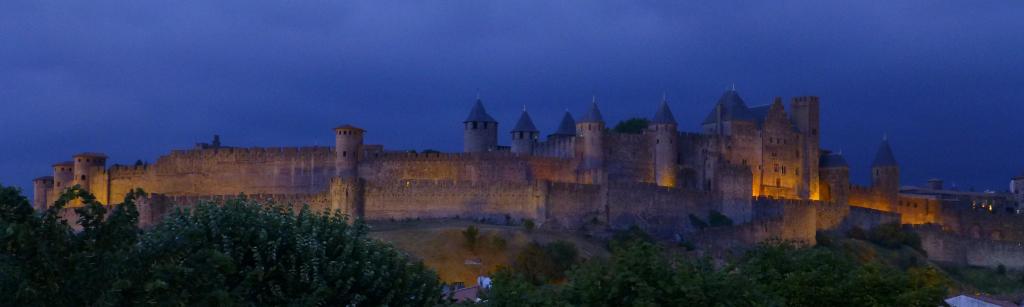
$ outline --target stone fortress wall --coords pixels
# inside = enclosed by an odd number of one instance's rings
[[[994,220],[969,212],[943,209],[943,201],[917,195],[898,194],[899,173],[887,141],[883,142],[872,168],[872,184],[864,187],[849,184],[849,168],[840,155],[820,149],[817,97],[794,97],[789,114],[778,97],[770,105],[747,107],[734,90],[726,92],[703,123],[703,132],[680,132],[665,100],[643,133],[617,133],[606,129],[596,103],[578,123],[567,113],[558,131],[542,141],[526,111],[513,129],[513,148],[498,146],[493,135],[498,126],[479,100],[464,123],[465,153],[387,151],[380,145],[363,144],[364,130],[348,125],[335,128],[336,147],[240,148],[221,146],[219,140],[187,150],[176,150],[150,164],[105,167],[105,155],[90,153],[76,155],[73,162],[54,164],[54,175],[35,179],[36,207],[43,210],[65,187],[77,184],[96,194],[102,203],[120,202],[115,198],[137,187],[153,194],[140,209],[144,226],[153,225],[169,212],[205,201],[221,201],[245,195],[251,199],[272,200],[297,206],[307,204],[314,210],[335,210],[371,221],[456,218],[502,223],[521,223],[529,219],[541,227],[573,231],[596,225],[614,230],[637,226],[661,238],[691,240],[704,245],[723,246],[749,244],[775,238],[814,243],[816,231],[841,231],[855,226],[867,229],[888,222],[944,225],[943,231],[980,238],[1024,241],[1024,227],[1012,216]],[[702,230],[692,224],[691,217],[707,220],[714,210],[730,218],[737,226]]]

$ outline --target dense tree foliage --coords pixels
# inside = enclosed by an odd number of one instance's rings
[[[612,131],[619,133],[637,134],[641,134],[647,127],[649,123],[648,119],[642,118],[631,118],[626,120],[618,122],[614,127]]]
[[[534,284],[540,284],[562,280],[565,276],[565,272],[569,270],[578,260],[578,251],[574,244],[566,241],[557,241],[549,244],[543,245],[536,242],[529,243],[516,257],[512,266],[514,272],[518,274],[528,281]]]
[[[240,200],[220,205],[200,205],[191,210],[174,213],[153,229],[144,233],[135,228],[138,214],[133,200],[142,191],[132,191],[121,205],[102,206],[89,194],[77,188],[69,189],[47,212],[35,213],[17,189],[0,187],[0,292],[0,301],[5,304],[66,306],[91,305],[430,305],[438,302],[440,289],[436,275],[389,246],[366,236],[366,227],[360,222],[350,223],[346,216],[336,213],[317,214],[305,209],[295,213],[289,208]],[[76,209],[80,231],[74,231],[60,215],[61,209],[76,199],[84,205]]]
[[[947,290],[947,278],[933,268],[915,267],[903,272],[874,263],[860,264],[843,254],[827,248],[798,248],[789,244],[776,242],[759,246],[733,262],[716,265],[708,259],[689,259],[671,256],[654,244],[639,239],[614,245],[611,259],[592,259],[574,268],[563,285],[535,285],[523,274],[514,270],[506,270],[496,275],[493,288],[487,293],[487,303],[498,306],[520,305],[541,306],[580,305],[587,306],[936,306],[941,304]]]

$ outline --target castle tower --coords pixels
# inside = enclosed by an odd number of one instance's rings
[[[50,192],[53,188],[53,176],[45,176],[44,177],[40,177],[33,180],[33,208],[37,211],[44,211],[49,205],[49,196]]]
[[[1014,196],[1019,206],[1020,205],[1024,205],[1024,173],[1020,174],[1022,175],[1016,176],[1011,178],[1010,185],[1010,191]]]
[[[336,145],[335,149],[336,153],[336,162],[335,160],[336,174],[339,177],[346,178],[357,177],[357,173],[359,157],[362,150],[363,141],[365,130],[351,125],[346,124],[335,128]]]
[[[549,139],[554,138],[572,137],[576,136],[576,123],[570,112],[566,111],[556,131],[548,136]]]
[[[603,140],[605,125],[603,118],[597,106],[595,98],[588,112],[580,120],[576,125],[577,137],[582,138],[582,157],[583,161],[582,168],[585,170],[603,169],[604,159]]]
[[[890,206],[894,205],[899,191],[899,168],[886,136],[881,143],[872,164],[872,189],[879,193]]]
[[[849,167],[844,157],[840,154],[828,152],[823,152],[820,157],[819,166],[820,170],[819,199],[825,201],[829,201],[838,204],[848,204],[850,189],[849,176]]]
[[[74,176],[73,172],[74,162],[72,161],[64,161],[52,165],[53,171],[54,192],[59,193],[68,188],[72,187]]]
[[[819,157],[822,157],[820,150],[820,113],[819,98],[815,96],[794,97],[791,103],[792,116],[795,126],[802,136],[800,155],[802,165],[800,169],[803,170],[801,182],[806,184],[800,187],[799,194],[804,197],[812,199],[821,199],[819,183]]]
[[[734,87],[724,92],[715,105],[715,106],[702,123],[702,129],[705,134],[720,135],[732,135],[734,130],[738,129],[742,130],[742,126],[753,126],[755,120],[754,116],[749,109]]]
[[[535,126],[532,120],[524,107],[524,108],[520,117],[512,131],[512,145],[511,149],[514,154],[528,155],[532,154],[534,144],[536,143],[539,136],[539,131]]]
[[[105,170],[105,163],[107,158],[104,154],[98,153],[92,153],[86,152],[84,153],[80,153],[73,156],[73,176],[72,185],[79,185],[84,189],[94,193],[92,190],[91,183],[99,181],[100,178],[93,178],[94,176],[101,175]]]
[[[105,167],[107,156],[101,153],[84,152],[73,156],[73,176],[71,185],[78,185],[85,190],[93,194],[98,202],[106,204],[109,203],[107,186],[108,188],[108,184]]]
[[[667,99],[663,98],[660,106],[654,117],[648,125],[648,131],[653,138],[653,144],[654,177],[658,186],[669,187],[675,187],[677,181],[678,163],[678,140],[677,123],[667,103]]]
[[[475,152],[484,152],[494,150],[497,146],[497,131],[498,122],[493,119],[486,111],[483,106],[482,102],[478,97],[467,118],[464,122],[464,152],[472,153]]]

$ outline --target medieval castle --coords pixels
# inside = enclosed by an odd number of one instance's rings
[[[766,105],[749,107],[734,89],[725,92],[700,124],[700,132],[681,132],[666,100],[662,99],[643,133],[618,133],[608,129],[596,102],[577,120],[567,111],[557,129],[543,138],[525,109],[511,130],[511,146],[498,145],[499,123],[486,112],[483,102],[477,99],[463,123],[464,153],[391,151],[380,145],[363,143],[367,131],[347,124],[334,128],[335,147],[265,148],[239,148],[223,146],[218,139],[187,150],[176,150],[150,164],[106,166],[106,155],[85,152],[53,165],[53,175],[34,180],[35,208],[45,209],[63,189],[77,185],[95,194],[102,203],[115,203],[134,187],[153,193],[140,209],[142,225],[150,225],[177,206],[190,206],[202,200],[223,200],[244,193],[249,197],[343,211],[370,221],[445,218],[458,218],[505,223],[533,220],[542,227],[572,230],[598,225],[614,229],[638,226],[660,237],[690,240],[713,245],[754,242],[772,237],[813,242],[816,231],[872,226],[888,222],[919,225],[930,253],[949,261],[1024,267],[1024,223],[1018,222],[1024,176],[1013,179],[1016,195],[952,191],[933,181],[927,188],[900,187],[900,168],[887,140],[883,139],[872,164],[870,186],[851,185],[849,168],[842,155],[820,148],[819,97],[794,97],[786,108],[780,97]],[[728,217],[737,226],[706,230],[693,222],[719,213]],[[984,248],[973,244],[993,242]]]

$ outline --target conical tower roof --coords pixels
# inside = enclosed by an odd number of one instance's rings
[[[465,121],[463,122],[496,122],[496,120],[487,113],[482,103],[482,100],[478,98],[475,103]]]
[[[673,114],[668,105],[667,99],[663,98],[663,99],[659,108],[651,122],[651,123],[656,124],[677,124],[676,120]]]
[[[898,166],[898,164],[894,157],[892,150],[886,137],[884,137],[880,145],[873,162],[872,167]]]
[[[576,132],[575,127],[576,123],[570,112],[566,111],[556,131],[551,136],[575,136]]]
[[[842,154],[834,153],[828,153],[822,155],[819,162],[819,168],[848,168],[849,166]]]
[[[713,109],[703,122],[703,124],[709,124],[717,122],[718,118],[717,110],[720,105],[722,109],[722,121],[739,120],[744,120],[753,121],[754,119],[747,106],[735,89],[729,89],[722,95]]]
[[[594,101],[593,100],[589,110],[580,120],[581,123],[586,122],[603,122],[603,117],[598,107],[596,101],[596,97]]]
[[[535,126],[527,111],[524,109],[521,115],[512,131],[513,132],[540,132]]]

